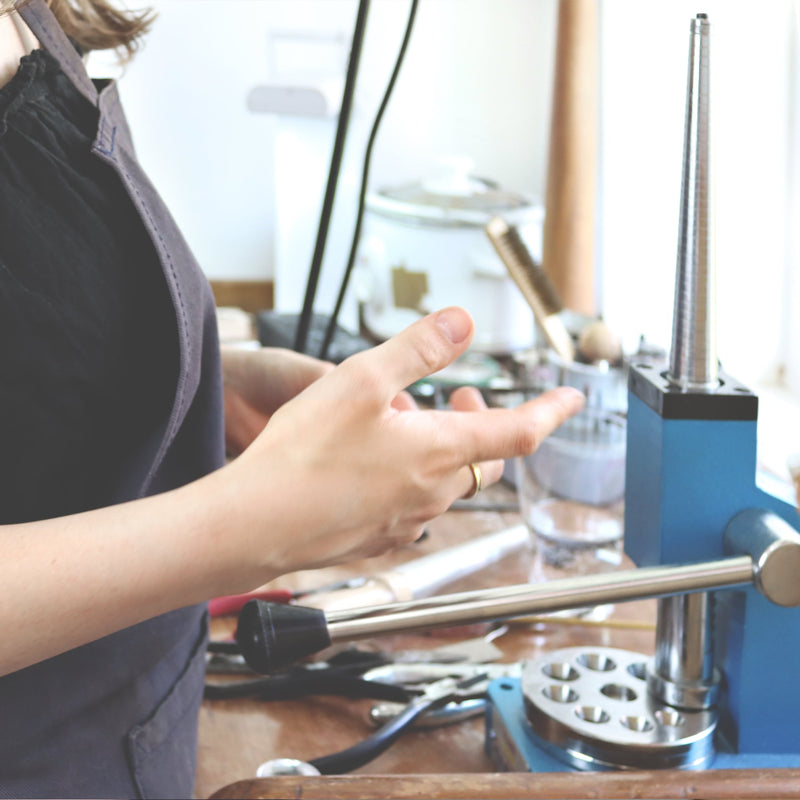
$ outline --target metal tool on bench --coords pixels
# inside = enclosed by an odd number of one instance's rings
[[[520,663],[482,663],[463,661],[442,662],[434,661],[394,661],[387,653],[347,648],[326,660],[294,665],[274,675],[257,675],[250,671],[250,677],[242,680],[205,680],[204,697],[208,700],[226,700],[249,698],[265,701],[282,701],[318,695],[332,695],[353,698],[368,698],[382,701],[370,710],[370,720],[378,727],[404,711],[405,706],[415,698],[426,693],[431,685],[446,678],[462,681],[481,675],[485,682],[501,677],[520,677]],[[479,696],[471,699],[440,706],[419,721],[424,727],[434,727],[462,720],[483,711],[486,705]],[[239,666],[236,662],[233,667],[218,674],[240,674]]]
[[[433,727],[451,724],[485,713],[487,689],[490,681],[499,677],[520,676],[520,664],[485,664],[465,662],[442,663],[434,662],[393,662],[383,653],[348,648],[334,655],[327,661],[296,665],[275,675],[261,676],[239,681],[206,682],[204,696],[208,700],[227,700],[247,697],[265,701],[283,701],[319,695],[332,695],[355,699],[369,698],[381,701],[370,709],[370,720],[378,730],[351,747],[305,762],[289,758],[272,759],[259,766],[258,777],[286,774],[334,774],[347,772],[367,763],[382,753],[412,726]]]
[[[261,765],[256,773],[258,777],[280,774],[339,774],[351,771],[371,761],[391,746],[419,718],[448,704],[482,697],[487,691],[489,673],[482,671],[465,677],[446,674],[431,681],[417,683],[412,695],[399,712],[368,737],[341,751],[304,762],[284,758],[274,759]],[[393,684],[376,682],[376,686],[400,688]],[[368,687],[373,681],[365,679],[361,682]]]
[[[378,666],[365,673],[363,677],[367,680],[399,684],[411,691],[435,680],[454,678],[464,681],[480,675],[485,677],[483,691],[473,696],[456,700],[418,717],[415,721],[415,727],[436,727],[459,722],[486,713],[486,691],[489,681],[500,678],[517,677],[521,676],[521,664],[516,662],[495,664],[475,663],[446,664],[428,663],[409,664],[393,663]],[[370,721],[376,726],[382,726],[403,712],[403,705],[395,701],[388,700],[374,704],[370,710]]]
[[[654,657],[606,648],[568,648],[525,665],[521,679],[505,678],[490,684],[487,747],[500,769],[539,770],[684,767],[747,768],[800,765],[800,699],[795,672],[800,636],[800,522],[791,492],[767,485],[756,469],[758,397],[718,368],[714,325],[711,149],[709,134],[709,22],[703,14],[691,22],[688,88],[673,339],[669,365],[631,364],[628,412],[625,547],[638,569],[555,581],[543,585],[510,587],[328,615],[312,609],[287,609],[297,616],[282,619],[283,607],[254,603],[244,608],[239,621],[239,642],[250,664],[264,670],[326,646],[330,642],[649,597],[659,599]]]

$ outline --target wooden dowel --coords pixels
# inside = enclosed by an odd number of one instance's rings
[[[542,266],[552,283],[564,307],[589,315],[595,315],[594,259],[597,128],[597,0],[559,0],[544,222]]]
[[[510,798],[521,800],[628,800],[636,798],[687,800],[781,800],[800,797],[800,769],[786,768],[752,769],[689,771],[673,770],[576,773],[523,773],[388,775],[353,775],[310,777],[288,776],[240,781],[223,788],[211,796],[216,800],[239,798],[251,800],[271,800],[292,798],[296,800],[361,800],[381,798],[411,800],[447,798],[451,800],[495,800]]]
[[[654,621],[617,619],[611,618],[602,620],[586,619],[579,617],[561,617],[554,615],[530,615],[532,616],[519,617],[506,621],[506,624],[514,626],[531,625],[542,625],[554,627],[563,626],[633,630],[654,631],[656,626]]]

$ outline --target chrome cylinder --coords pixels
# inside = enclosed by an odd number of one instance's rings
[[[658,601],[655,654],[648,682],[650,692],[662,702],[679,708],[696,710],[710,708],[715,705],[718,693],[719,676],[713,662],[712,621],[712,610],[713,598],[707,593],[696,593],[686,595],[663,598]]]

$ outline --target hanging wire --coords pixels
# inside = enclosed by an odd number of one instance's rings
[[[329,225],[333,207],[352,104],[369,8],[370,0],[360,0],[357,13],[346,77],[326,189],[323,202],[312,261],[307,282],[304,302],[295,335],[294,349],[298,352],[305,352],[309,329],[313,312],[313,307],[326,244]]]
[[[375,118],[373,124],[365,152],[356,220],[348,258],[334,309],[329,321],[319,355],[323,359],[327,358],[328,352],[336,327],[338,318],[349,283],[359,243],[364,210],[373,148],[384,113],[387,107],[404,59],[413,28],[419,0],[411,0],[408,18],[404,35],[396,60],[394,68]]]

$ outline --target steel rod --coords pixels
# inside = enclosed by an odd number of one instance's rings
[[[673,333],[668,380],[682,390],[706,392],[716,390],[719,384],[716,348],[714,236],[713,225],[713,177],[710,123],[709,24],[705,14],[699,14],[691,23],[679,229],[679,234],[673,324]]]
[[[524,585],[449,595],[413,602],[327,615],[331,641],[350,640],[406,631],[430,629],[604,604],[741,586],[753,583],[754,561],[749,555],[689,565],[650,567],[556,580],[534,585]]]

